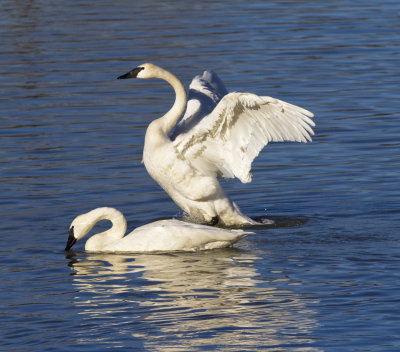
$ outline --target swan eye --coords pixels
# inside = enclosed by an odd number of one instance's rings
[[[146,68],[144,67],[138,67],[133,70],[135,73],[137,77],[137,74],[140,74],[138,73]]]
[[[69,229],[69,236],[74,236],[74,226],[70,226],[72,227]]]
[[[117,79],[121,79],[136,78],[139,72],[145,69],[145,67],[137,67],[127,73],[118,77]]]

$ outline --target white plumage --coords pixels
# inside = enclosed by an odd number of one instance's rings
[[[87,241],[85,245],[85,251],[104,252],[140,252],[163,251],[191,251],[212,249],[229,247],[244,237],[254,233],[241,230],[229,230],[197,224],[184,222],[176,219],[162,220],[147,224],[137,228],[129,234],[124,237],[127,228],[127,224],[125,218],[122,213],[113,208],[105,207],[101,207],[76,217],[71,224],[66,249],[68,250],[81,238],[87,235],[96,223],[102,220],[110,220],[113,226],[107,231],[91,236]]]
[[[143,64],[118,78],[161,78],[170,83],[176,92],[175,102],[171,109],[162,117],[153,121],[149,126],[146,133],[143,160],[149,173],[184,211],[197,221],[229,226],[244,224],[255,224],[253,220],[242,214],[237,205],[228,199],[216,177],[237,177],[243,182],[250,182],[252,177],[251,172],[252,161],[269,142],[293,141],[298,142],[311,141],[314,123],[311,119],[314,115],[307,110],[274,98],[246,93],[227,93],[226,89],[215,73],[206,70],[202,76],[195,76],[189,88],[189,98],[186,112],[181,121],[176,125],[186,108],[186,93],[180,81],[169,72],[152,64]]]

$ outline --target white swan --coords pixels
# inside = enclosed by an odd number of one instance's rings
[[[91,236],[87,241],[85,245],[85,251],[108,252],[139,252],[162,251],[188,251],[203,250],[229,247],[247,235],[255,233],[241,230],[229,230],[197,224],[180,221],[176,219],[164,220],[160,220],[137,228],[129,234],[124,237],[127,227],[127,223],[122,213],[114,208],[106,207],[101,207],[76,217],[71,224],[68,239],[65,250],[69,250],[78,240],[88,234],[95,224],[99,221],[106,219],[112,221],[112,227],[107,231]]]
[[[148,62],[117,78],[139,78],[143,79],[158,78],[166,80],[175,90],[176,98],[172,108],[162,117],[151,122],[146,131],[143,159],[146,168],[149,173],[181,208],[194,219],[203,222],[228,226],[244,224],[257,224],[253,220],[242,214],[237,205],[229,199],[218,182],[217,177],[237,177],[243,182],[251,182],[250,168],[253,160],[268,142],[288,141],[309,142],[313,133],[311,126],[316,126],[312,120],[313,114],[306,110],[274,98],[245,93],[227,93],[223,84],[213,72],[207,71],[201,76],[195,77],[190,86],[187,112],[181,122],[175,127],[177,122],[184,112],[186,104],[186,92],[178,78],[163,69]]]

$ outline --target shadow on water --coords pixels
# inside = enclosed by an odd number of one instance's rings
[[[300,217],[282,216],[276,215],[278,216],[267,216],[269,217],[261,216],[257,216],[252,218],[259,224],[232,226],[226,228],[236,228],[251,229],[255,230],[260,229],[283,228],[290,227],[296,227],[301,226],[307,223],[309,219],[306,217]],[[183,215],[182,217],[178,217],[179,220],[190,222],[197,222],[189,217]]]
[[[256,217],[253,219],[260,223],[260,225],[251,226],[251,228],[257,229],[258,228],[277,228],[296,227],[304,225],[308,222],[308,218],[304,217],[299,217],[279,216],[268,216],[268,218],[262,217]],[[273,223],[264,223],[269,220],[273,220]]]

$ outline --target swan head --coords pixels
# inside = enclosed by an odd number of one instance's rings
[[[71,224],[70,228],[69,229],[69,234],[65,250],[67,250],[71,249],[74,244],[80,239],[86,235],[87,235],[93,226],[93,224],[88,218],[87,214],[83,214],[76,217]]]
[[[86,241],[85,249],[90,248],[96,250],[122,237],[125,233],[127,224],[125,218],[121,212],[116,209],[108,207],[101,207],[90,211],[87,213],[77,216],[72,222],[69,229],[69,234],[65,250],[69,250],[77,241],[88,234],[96,223],[102,220],[110,220],[112,223],[112,228],[104,232],[94,235]]]
[[[147,79],[156,77],[160,77],[159,76],[162,70],[161,68],[153,64],[149,63],[145,63],[136,67],[130,71],[118,77],[117,79],[125,79],[132,78]]]

